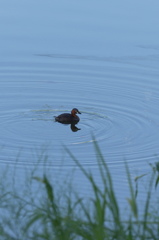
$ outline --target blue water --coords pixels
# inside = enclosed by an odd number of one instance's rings
[[[117,2],[111,1],[9,1],[1,2],[0,15],[0,77],[1,101],[0,108],[1,112],[0,129],[1,134],[0,143],[1,148],[0,163],[3,168],[16,166],[16,174],[17,182],[23,182],[24,172],[35,167],[39,156],[43,156],[38,164],[38,175],[43,174],[44,166],[51,171],[53,178],[60,173],[60,177],[66,176],[76,167],[64,149],[65,145],[77,158],[84,167],[91,170],[96,179],[100,183],[97,167],[96,156],[93,145],[94,138],[99,145],[112,173],[116,189],[122,201],[127,192],[127,178],[125,174],[124,162],[127,161],[133,177],[150,171],[149,162],[153,163],[159,153],[159,146],[158,142],[159,136],[159,95],[159,67],[159,33],[158,2],[142,1],[136,1],[130,2],[122,0]],[[69,112],[75,107],[82,112],[80,121],[77,126],[81,130],[73,132],[69,125],[65,126],[54,122],[54,117],[64,112]],[[91,195],[91,191],[80,172],[77,169],[74,178],[75,187],[85,194]]]

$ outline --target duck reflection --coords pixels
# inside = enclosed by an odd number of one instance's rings
[[[76,132],[82,129],[79,128],[75,126],[77,125],[74,124],[71,124],[70,127],[73,132]]]
[[[75,125],[77,124],[70,124],[66,123],[62,123],[60,124],[66,125],[70,125],[70,129],[74,132],[76,132],[82,129],[80,128],[79,128]]]

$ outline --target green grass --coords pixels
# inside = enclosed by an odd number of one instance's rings
[[[76,164],[92,187],[92,193],[89,200],[79,197],[79,195],[71,190],[68,183],[68,191],[64,191],[58,190],[58,186],[52,183],[45,173],[44,177],[33,176],[31,180],[37,183],[42,194],[38,194],[33,198],[31,195],[26,198],[14,191],[7,192],[5,187],[1,185],[0,202],[0,209],[6,213],[0,216],[0,239],[9,240],[65,240],[147,240],[151,239],[155,240],[159,240],[159,200],[156,198],[156,207],[152,202],[153,194],[152,189],[157,187],[159,175],[158,162],[152,167],[152,174],[148,183],[148,190],[146,198],[144,200],[143,212],[139,211],[141,206],[138,200],[138,194],[136,185],[140,184],[138,180],[146,175],[144,174],[136,178],[134,182],[131,178],[127,163],[125,165],[130,193],[127,199],[127,216],[123,216],[114,189],[111,175],[105,160],[96,142],[94,144],[102,184],[98,185],[94,177],[91,172],[86,170],[69,150],[65,149],[68,154]]]

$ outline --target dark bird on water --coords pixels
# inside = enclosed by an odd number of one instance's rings
[[[81,114],[77,108],[73,108],[71,112],[71,114],[67,113],[64,113],[56,117],[55,116],[55,121],[66,124],[75,124],[79,122],[80,120],[80,118],[75,114],[78,114],[76,113]]]

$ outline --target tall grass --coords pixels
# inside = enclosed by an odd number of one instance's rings
[[[0,195],[0,207],[5,213],[5,217],[1,215],[0,230],[0,239],[13,240],[28,240],[32,239],[37,240],[139,240],[146,240],[150,239],[157,240],[159,239],[159,199],[155,206],[151,204],[152,192],[154,185],[157,187],[158,179],[158,171],[157,174],[157,178],[155,178],[155,172],[153,172],[149,182],[147,196],[144,201],[144,211],[141,215],[140,208],[140,203],[138,203],[137,194],[134,181],[132,181],[128,166],[125,164],[130,195],[127,199],[129,209],[126,216],[123,217],[113,186],[112,178],[109,169],[96,141],[94,145],[102,184],[98,185],[94,177],[91,172],[86,170],[69,150],[65,149],[69,155],[76,164],[92,187],[92,193],[88,202],[75,193],[73,198],[72,195],[63,192],[57,195],[57,185],[56,188],[45,174],[43,177],[34,176],[33,178],[41,187],[42,194],[37,197],[39,201],[35,201],[23,198],[12,192],[2,191],[4,193]],[[17,229],[13,223],[13,222],[17,224]]]

